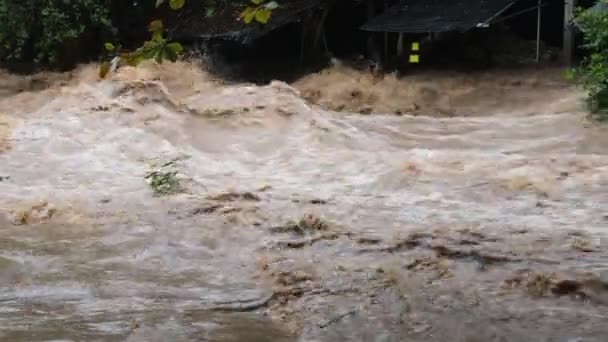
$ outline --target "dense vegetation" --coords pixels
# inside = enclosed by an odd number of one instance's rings
[[[0,60],[6,62],[32,61],[42,63],[57,64],[66,60],[85,57],[91,50],[90,42],[102,40],[104,36],[111,36],[116,31],[112,25],[110,13],[111,0],[0,0]]]
[[[229,3],[238,3],[242,10],[241,19],[246,23],[255,22],[264,23],[269,20],[273,10],[279,5],[275,2],[264,2],[260,0],[95,0],[0,0],[0,63],[5,64],[33,63],[56,67],[70,67],[76,62],[97,57],[104,53],[119,54],[127,58],[129,63],[135,63],[141,59],[154,58],[158,60],[175,58],[181,51],[179,44],[171,41],[171,37],[165,37],[167,31],[159,19],[170,11],[179,11],[189,2],[203,4],[207,11],[200,16],[212,16],[217,9]],[[126,57],[124,51],[134,51]]]
[[[588,52],[588,56],[577,71],[577,75],[588,92],[588,96],[589,103],[592,113],[596,114],[599,118],[608,119],[608,0],[602,0],[594,7],[587,10],[579,10],[576,19],[576,24],[583,33],[584,41],[584,46]]]

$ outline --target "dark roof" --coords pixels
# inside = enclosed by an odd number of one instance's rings
[[[261,24],[255,21],[249,24],[246,24],[238,19],[239,13],[244,9],[246,5],[233,2],[218,13],[210,17],[206,17],[204,13],[204,1],[201,8],[192,6],[178,18],[174,18],[173,23],[174,36],[182,38],[210,38],[232,40],[242,43],[249,43],[277,28],[293,22],[297,22],[308,11],[317,8],[325,2],[325,0],[281,0],[277,9],[273,10],[272,16],[267,24]]]
[[[498,14],[518,0],[403,0],[401,3],[388,9],[385,13],[373,18],[361,27],[362,30],[373,31],[392,32],[421,33],[455,31],[466,31],[480,24],[489,22]]]

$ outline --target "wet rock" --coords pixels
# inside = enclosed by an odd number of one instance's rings
[[[237,192],[227,192],[216,195],[207,197],[208,199],[216,201],[229,201],[227,202],[239,200],[252,201],[260,201],[260,197],[250,192],[239,193]]]

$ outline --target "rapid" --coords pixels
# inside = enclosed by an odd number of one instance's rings
[[[468,74],[428,72],[398,78],[388,74],[382,79],[339,64],[290,84],[276,81],[264,86],[218,80],[192,62],[122,68],[106,80],[98,81],[95,66],[85,65],[70,73],[17,76],[1,72],[0,90],[0,341],[19,341],[606,341],[608,326],[608,128],[586,119],[579,90],[563,81],[557,69],[517,70]],[[157,196],[147,181],[153,172],[173,172],[180,188],[174,194]]]

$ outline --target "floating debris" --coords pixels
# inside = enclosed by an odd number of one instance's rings
[[[177,177],[178,171],[155,171],[145,176],[148,183],[153,190],[156,196],[161,196],[175,194],[181,191],[181,187],[179,181]]]

